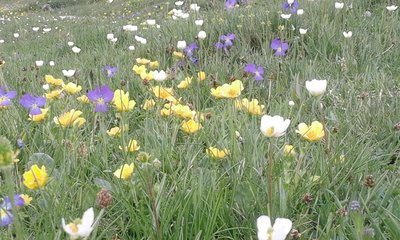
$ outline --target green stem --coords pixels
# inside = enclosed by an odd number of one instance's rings
[[[273,166],[272,149],[271,142],[269,142],[268,145],[268,173],[267,171],[268,183],[267,185],[268,189],[268,207],[267,205],[268,210],[268,214],[271,218],[273,211],[272,213],[273,200],[272,196],[273,192]]]

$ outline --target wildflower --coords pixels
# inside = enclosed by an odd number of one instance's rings
[[[295,102],[291,100],[291,101],[288,102],[288,105],[292,107],[293,106],[295,105]]]
[[[6,198],[0,199],[1,202],[0,207],[0,227],[5,226],[6,226],[12,223],[14,219],[12,212],[12,208],[11,199],[8,197],[4,197]],[[14,205],[17,207],[22,207],[28,205],[32,199],[32,198],[27,195],[21,194],[18,194],[14,195]],[[26,196],[27,198],[24,197]]]
[[[275,49],[275,56],[285,56],[286,54],[286,52],[289,48],[289,46],[287,42],[283,41],[278,38],[276,38],[271,42],[271,46],[270,46],[274,51]]]
[[[345,38],[351,38],[353,34],[352,31],[345,32],[344,30],[343,35]]]
[[[16,91],[11,91],[7,92],[0,87],[0,109],[5,108],[11,105],[11,99],[13,99],[15,98],[17,94]]]
[[[33,96],[29,94],[26,94],[22,96],[20,100],[20,103],[24,108],[29,109],[29,114],[32,115],[37,115],[41,113],[41,111],[40,107],[43,107],[46,103],[46,99],[43,97],[39,97]]]
[[[128,48],[128,50],[132,51],[136,49],[135,48],[133,45],[130,45]]]
[[[257,227],[258,231],[257,235],[259,240],[284,240],[290,231],[292,227],[292,222],[290,219],[282,218],[277,218],[273,226],[271,225],[271,221],[270,217],[263,215],[257,219]]]
[[[79,97],[78,96],[77,100],[83,103],[89,103],[90,102],[89,98],[85,95],[83,95]]]
[[[184,56],[182,52],[180,52],[174,51],[173,54],[173,56],[179,59],[185,58],[184,57]]]
[[[72,46],[72,51],[75,53],[80,53],[81,49],[79,47],[75,46],[73,48]]]
[[[201,124],[192,119],[191,119],[187,121],[183,121],[181,125],[181,130],[182,130],[187,133],[195,133],[202,128]]]
[[[71,47],[74,46],[74,42],[69,41],[68,43],[67,41],[67,45]]]
[[[24,179],[23,183],[27,188],[32,189],[36,189],[44,187],[47,183],[48,181],[48,177],[47,173],[46,168],[43,164],[40,169],[37,164],[35,164],[31,166],[30,170],[25,172],[23,175],[23,179]]]
[[[107,103],[111,102],[112,101],[114,97],[114,93],[112,91],[106,84],[102,86],[88,92],[87,95],[88,99],[96,104],[95,111],[96,112],[105,112],[108,110],[107,107]]]
[[[152,26],[156,24],[156,20],[154,19],[150,19],[146,20],[147,25],[148,25]]]
[[[289,119],[283,120],[285,119],[278,115],[274,116],[264,115],[261,120],[261,124],[260,129],[263,134],[268,137],[277,137],[281,136],[285,134],[287,129],[290,124],[290,120]]]
[[[50,100],[57,99],[59,98],[62,92],[62,89],[58,89],[54,90],[50,92],[45,94],[46,98]]]
[[[291,16],[291,14],[282,14],[280,15],[281,17],[282,18],[286,20],[290,18]],[[282,28],[282,30],[283,30],[283,29]]]
[[[70,82],[65,85],[63,85],[63,90],[68,93],[71,94],[75,94],[81,91],[82,87],[72,82]]]
[[[226,35],[222,35],[220,38],[220,41],[217,43],[215,45],[217,49],[226,49],[232,46],[234,41],[236,37],[235,34],[231,33],[230,33]]]
[[[195,20],[195,25],[198,26],[202,26],[204,22],[204,20]]]
[[[89,236],[93,229],[94,217],[94,213],[93,208],[88,208],[84,213],[81,219],[77,219],[70,223],[66,225],[65,222],[64,218],[62,218],[62,226],[65,232],[69,235],[71,239],[85,238],[85,239]]]
[[[172,111],[174,115],[178,116],[179,118],[190,119],[194,117],[196,113],[196,112],[191,110],[189,106],[185,105],[178,104],[176,105],[172,105],[171,107],[171,111]]]
[[[199,31],[198,35],[197,36],[198,38],[202,40],[206,38],[207,36],[206,32],[204,31]]]
[[[305,83],[306,88],[311,95],[314,96],[319,96],[323,94],[326,90],[327,84],[327,80],[318,80],[314,79],[310,81],[306,81],[306,85]]]
[[[55,62],[53,61],[49,61],[49,65],[51,66],[55,66]]]
[[[35,122],[39,122],[44,120],[48,115],[48,112],[49,108],[40,108],[41,112],[42,113],[35,115],[31,115],[30,113],[28,120]]]
[[[226,157],[228,154],[229,156],[229,152],[225,147],[224,149],[220,149],[212,147],[209,147],[206,151],[207,154],[211,157],[217,159],[222,159]]]
[[[201,7],[196,4],[190,4],[190,9],[194,11],[199,11],[200,8]]]
[[[54,86],[62,86],[64,83],[62,79],[57,79],[55,78],[51,75],[45,75],[45,79],[46,83],[50,84]]]
[[[288,0],[288,1],[283,3],[282,6],[283,9],[285,10],[289,10],[292,14],[296,14],[297,12],[298,7],[299,5],[297,1],[292,0]]]
[[[203,71],[201,71],[197,73],[197,77],[199,81],[201,81],[205,80],[206,76],[206,73]]]
[[[309,141],[313,142],[321,140],[325,135],[323,124],[318,121],[313,121],[311,125],[309,127],[308,125],[304,123],[300,123],[298,126],[298,130],[296,130],[296,133],[299,133],[304,138]]]
[[[129,92],[124,93],[124,91],[122,90],[115,90],[114,94],[113,103],[119,112],[127,112],[132,110],[136,104],[137,103],[133,100],[129,100]]]
[[[144,71],[146,72],[142,72],[140,75],[141,79],[144,80],[149,81],[153,79],[154,78],[153,75],[153,71],[148,71],[150,72]]]
[[[108,65],[102,68],[102,72],[106,75],[107,78],[113,78],[116,74],[118,70],[118,68],[117,67],[109,66]]]
[[[144,110],[148,110],[152,109],[155,105],[155,101],[152,99],[146,99],[145,101],[141,106]]]
[[[135,35],[135,37],[134,37],[136,41],[140,42],[142,44],[147,44],[147,39],[144,38],[139,36]]]
[[[173,98],[173,93],[172,88],[165,88],[158,86],[156,86],[152,88],[152,90],[156,97],[167,100],[172,102],[176,102],[176,100],[174,96]]]
[[[131,165],[125,164],[118,169],[113,173],[115,177],[125,180],[129,180],[131,178],[134,171],[134,165],[133,163],[129,164]]]
[[[139,150],[140,148],[140,147],[137,142],[136,140],[132,139],[131,139],[126,147],[124,147],[124,151],[129,152],[134,152]],[[120,145],[119,148],[120,149],[122,150],[123,149]]]
[[[299,28],[299,33],[302,35],[306,34],[308,30],[308,29]]]
[[[140,66],[134,65],[132,69],[133,70],[135,74],[140,75],[145,72],[147,71],[146,67],[147,66],[143,65]]]
[[[235,103],[235,105],[238,109],[242,109],[242,108],[246,109],[246,111],[252,115],[259,115],[263,114],[264,105],[259,105],[259,101],[257,99],[253,99],[250,101],[246,98],[245,98],[240,101],[241,100],[237,100]]]
[[[188,46],[184,48],[185,55],[188,56],[193,56],[195,50],[199,48],[196,42],[194,42],[188,45]]]
[[[184,80],[179,83],[177,87],[180,89],[185,89],[189,87],[191,83],[192,79],[191,77],[186,77]]]
[[[296,15],[303,15],[304,14],[304,10],[302,9],[297,9],[296,13],[298,14]]]
[[[344,5],[344,3],[340,2],[336,2],[334,3],[335,9],[343,9]]]
[[[149,62],[149,67],[152,69],[157,69],[159,66],[159,62],[157,61],[153,61]]]
[[[99,207],[104,209],[110,206],[111,206],[112,202],[112,196],[109,190],[103,188],[100,192],[99,191],[96,197],[96,202]]]
[[[44,61],[40,60],[36,61],[35,62],[36,67],[42,67],[44,63]]]
[[[63,75],[66,77],[70,77],[74,76],[74,75],[76,71],[77,70],[71,69],[67,70],[62,70]]]
[[[186,41],[182,40],[184,41],[178,41],[177,44],[177,49],[185,49],[187,46]]]
[[[66,127],[73,126],[80,127],[87,121],[82,117],[79,116],[83,114],[82,113],[81,111],[77,111],[74,109],[73,109],[68,112],[63,113],[63,114],[58,117],[54,117],[53,121],[58,125],[62,125],[60,126],[64,128]]]
[[[158,82],[164,81],[167,77],[167,75],[165,71],[161,70],[162,71],[153,71],[153,77],[155,81],[160,81]]]
[[[110,33],[106,35],[107,40],[112,40],[114,38],[114,34],[112,33]]]
[[[296,155],[296,153],[294,149],[294,146],[289,144],[285,144],[283,148],[284,155],[287,156],[291,156]]]
[[[217,98],[235,98],[239,96],[244,88],[242,83],[240,80],[236,80],[230,84],[223,84],[223,85],[216,88],[212,88],[211,90],[211,94]]]
[[[130,32],[134,31],[137,31],[138,29],[138,27],[134,25],[124,25],[123,28],[124,31],[132,31]]]
[[[394,5],[390,5],[392,6],[388,6],[385,8],[389,11],[393,11],[397,10],[398,6]]]
[[[231,9],[235,8],[236,4],[238,4],[237,0],[226,0],[225,3],[225,9]]]
[[[121,128],[117,127],[115,127],[111,128],[112,129],[106,131],[109,136],[112,137],[119,137],[122,131]]]
[[[263,76],[264,72],[264,68],[261,66],[258,67],[254,64],[247,64],[244,70],[247,73],[249,73],[254,75],[254,80],[261,81],[259,80],[264,80]]]

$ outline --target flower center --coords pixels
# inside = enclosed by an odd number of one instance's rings
[[[102,98],[98,98],[96,102],[97,102],[98,105],[103,105],[104,103],[104,99]]]
[[[269,137],[273,135],[274,131],[274,127],[272,126],[268,128],[267,128],[265,132],[266,136],[270,136]]]
[[[38,107],[36,103],[34,104],[32,104],[31,108],[33,109],[37,109]]]
[[[282,48],[280,47],[278,47],[277,50],[277,52],[282,52]]]

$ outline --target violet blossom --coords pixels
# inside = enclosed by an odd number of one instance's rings
[[[112,101],[114,96],[114,92],[106,85],[103,85],[103,86],[95,88],[95,89],[88,92],[87,95],[88,99],[96,104],[95,111],[96,112],[106,112],[108,111],[107,104],[108,103]]]

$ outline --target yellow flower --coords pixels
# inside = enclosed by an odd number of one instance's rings
[[[124,147],[124,151],[129,152],[134,152],[139,150],[140,148],[140,147],[137,142],[136,140],[132,139],[131,139],[128,144],[128,146]],[[122,150],[123,148],[120,146],[118,147]]]
[[[71,94],[75,94],[81,91],[82,87],[74,83],[70,82],[69,83],[63,86],[63,90],[68,93]]]
[[[157,69],[159,66],[159,62],[157,61],[152,61],[154,62],[149,62],[149,67],[152,69]]]
[[[220,149],[212,147],[209,147],[206,151],[209,156],[213,158],[220,159],[225,158],[228,154],[229,156],[229,152],[225,147],[224,149]]]
[[[223,84],[223,85],[216,88],[212,88],[211,91],[211,93],[214,97],[219,98],[235,98],[239,96],[244,88],[242,83],[240,80],[236,80],[230,84]]]
[[[31,166],[30,170],[25,172],[23,175],[23,179],[24,179],[23,183],[27,188],[32,189],[36,189],[44,187],[46,185],[48,181],[48,177],[46,169],[47,168],[43,165],[40,169],[37,164],[33,164],[35,165]]]
[[[115,177],[125,180],[129,180],[131,178],[134,171],[134,165],[133,163],[129,164],[131,165],[125,164],[122,166],[117,170],[113,173]]]
[[[298,130],[296,130],[296,133],[298,133],[302,135],[306,140],[313,142],[321,140],[325,135],[323,124],[318,121],[313,121],[311,125],[309,127],[308,125],[304,123],[300,123],[298,126]]]
[[[189,106],[179,104],[171,106],[171,109],[174,114],[180,118],[189,119],[194,117],[196,113],[196,112],[191,110]]]
[[[146,72],[148,71],[143,71],[145,72],[141,72],[140,75],[141,79],[144,80],[149,81],[154,79],[154,72],[152,71]]]
[[[184,132],[189,133],[195,133],[200,129],[202,128],[201,124],[197,122],[192,119],[191,119],[187,121],[183,121],[181,125],[181,128]]]
[[[89,103],[90,102],[89,98],[85,95],[81,95],[81,96],[77,98],[77,100],[83,103]]]
[[[184,80],[179,83],[177,87],[180,89],[185,89],[189,87],[191,83],[192,79],[191,77],[186,77]]]
[[[46,98],[51,100],[56,99],[58,99],[60,96],[62,92],[62,90],[61,89],[57,89],[50,92],[51,93],[46,93],[45,96]]]
[[[141,65],[141,66],[134,65],[132,70],[136,73],[134,74],[140,75],[144,72],[148,71],[147,70],[145,65]]]
[[[56,79],[51,75],[45,75],[45,79],[46,83],[56,86],[62,86],[64,83],[62,79]]]
[[[24,200],[24,204],[27,205],[29,205],[31,203],[32,199],[32,197],[29,197],[31,196],[25,194],[21,194],[20,197]]]
[[[184,58],[184,54],[181,52],[174,51],[173,54],[173,56],[179,59],[183,59]]]
[[[296,153],[294,149],[294,146],[289,144],[285,144],[283,150],[284,154],[287,156],[291,156],[296,155]]]
[[[203,71],[199,71],[201,72],[198,72],[197,76],[199,81],[201,81],[205,80],[206,76],[206,73]]]
[[[58,117],[54,117],[54,121],[57,125],[61,125],[63,127],[75,126],[79,127],[83,125],[86,121],[84,118],[80,117],[79,117],[82,113],[81,111],[77,111],[74,109],[73,109],[68,112],[64,113]]]
[[[136,61],[138,64],[145,65],[150,63],[150,60],[143,58],[136,58]]]
[[[132,110],[136,104],[137,103],[133,100],[129,100],[129,92],[124,93],[124,91],[122,90],[115,90],[114,94],[113,103],[119,112],[127,112]]]
[[[127,131],[128,130],[128,126],[127,124],[122,127],[123,128],[118,127],[114,127],[109,130],[107,130],[107,134],[111,137],[119,137],[123,131]]]
[[[259,105],[259,103],[257,99],[253,99],[250,101],[246,98],[245,97],[242,101],[238,100],[235,103],[235,105],[237,109],[241,109],[244,107],[247,111],[249,113],[253,115],[262,115],[263,113],[264,105]]]
[[[152,90],[156,97],[167,100],[171,102],[177,102],[177,101],[174,96],[173,98],[173,93],[172,88],[165,88],[158,86],[156,86],[152,88]]]
[[[48,112],[49,108],[41,108],[41,114],[35,115],[29,115],[29,119],[27,119],[31,121],[38,122],[42,121],[48,116]]]
[[[155,105],[155,101],[152,99],[146,99],[145,101],[141,106],[144,110],[148,110],[152,109]]]

